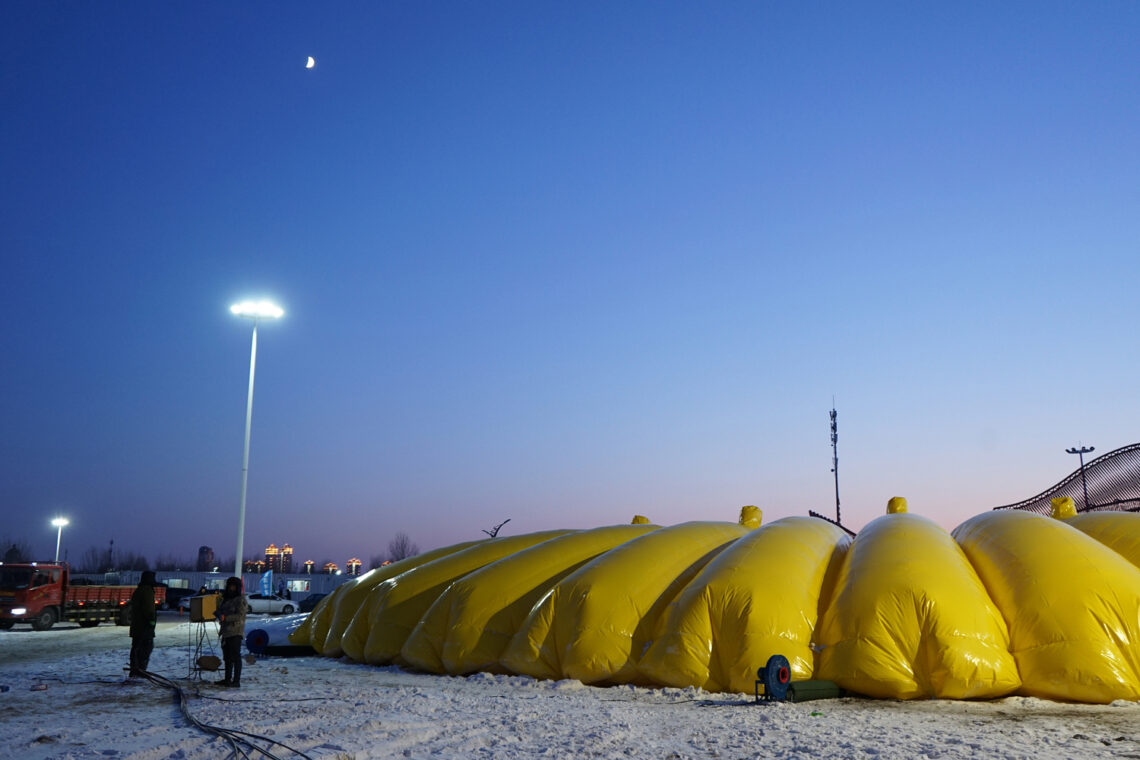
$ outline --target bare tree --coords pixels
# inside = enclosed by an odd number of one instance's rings
[[[94,546],[90,546],[75,564],[74,570],[81,573],[95,573],[102,572],[108,569],[106,564],[107,556],[107,552]]]
[[[395,562],[415,555],[419,553],[419,547],[413,542],[407,534],[401,531],[395,534],[388,544],[388,557],[390,561]]]
[[[387,560],[385,554],[378,554],[371,557],[369,563],[369,568],[370,570],[382,567]]]
[[[22,539],[15,539],[6,537],[0,541],[0,556],[4,562],[26,562],[31,561],[33,556],[31,547],[29,543]]]
[[[149,564],[144,555],[125,550],[118,552],[115,562],[117,570],[145,570],[150,569]]]
[[[175,557],[171,554],[156,555],[153,569],[161,571],[173,571],[192,568],[192,564],[183,559]]]

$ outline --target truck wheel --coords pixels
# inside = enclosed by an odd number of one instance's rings
[[[10,630],[14,626],[15,622],[14,620],[0,620],[0,630]]]
[[[294,611],[294,607],[291,605],[284,605],[282,609],[282,614],[292,614]]]
[[[99,625],[99,620],[82,620],[78,621],[78,625],[82,628],[88,628],[95,627]]]
[[[57,620],[55,608],[49,607],[43,610],[32,622],[33,629],[37,631],[44,631],[49,629],[54,625]]]
[[[123,607],[115,620],[117,626],[130,626],[132,617],[131,608],[129,605]]]

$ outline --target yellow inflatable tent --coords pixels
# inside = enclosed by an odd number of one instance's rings
[[[611,526],[564,535],[504,558],[457,580],[433,604],[402,647],[401,660],[424,671],[456,675],[474,672],[500,670],[498,660],[514,633],[521,627],[534,603],[560,580],[588,561],[630,540],[654,530],[657,526],[637,524]]]
[[[931,520],[904,512],[905,505],[896,504],[892,512],[877,519],[860,531],[841,567],[835,594],[820,623],[818,678],[837,682],[841,687],[869,696],[905,699],[924,697],[947,698],[991,698],[1011,694],[1020,684],[1016,665],[1009,651],[1009,636],[1004,621],[966,558],[949,534]]]
[[[1133,564],[1140,568],[1140,513],[1110,512],[1085,513],[1066,520],[1066,524],[1079,530],[1116,552]]]
[[[545,678],[572,678],[588,683],[622,683],[637,680],[636,665],[663,609],[675,595],[717,553],[749,530],[737,523],[693,522],[654,531],[620,546],[600,556],[559,582],[539,600],[500,658],[500,664],[512,672]]]
[[[371,626],[363,653],[364,660],[370,664],[387,664],[397,658],[404,643],[423,615],[435,600],[451,583],[469,573],[495,561],[519,551],[571,532],[567,530],[553,530],[510,537],[489,539],[441,558],[420,565],[383,581],[373,591],[377,596],[371,616]]]
[[[829,568],[835,568],[851,541],[838,526],[812,517],[788,517],[749,533],[718,554],[669,606],[651,645],[637,668],[654,683],[678,687],[699,686],[707,690],[748,692],[754,689],[757,666],[776,653],[789,658],[794,680],[812,679],[814,671],[813,639],[818,609],[830,593]]]
[[[828,679],[855,693],[888,698],[992,698],[1014,693],[1063,700],[1098,703],[1140,699],[1140,513],[1077,513],[1070,499],[1054,505],[1054,518],[1016,511],[987,512],[962,524],[950,534],[926,518],[908,513],[905,499],[894,498],[885,515],[865,527],[853,541],[836,525],[813,517],[784,518],[761,528],[757,508],[744,508],[739,523],[696,522],[659,528],[638,517],[633,524],[580,531],[558,530],[458,544],[382,568],[346,584],[324,600],[289,639],[329,655],[378,664],[394,661],[434,673],[507,672],[546,678],[573,678],[593,684],[631,683],[752,692],[756,672],[773,653],[789,657],[793,679]]]
[[[1046,698],[1096,703],[1140,699],[1140,569],[1106,545],[1061,520],[1021,511],[1004,511],[980,515],[960,525],[953,533],[1009,625],[1010,647],[1022,679],[1021,694]]]
[[[312,645],[321,654],[331,657],[338,657],[346,653],[341,643],[345,633],[369,593],[382,582],[412,569],[478,544],[481,541],[472,541],[444,547],[403,559],[393,563],[371,570],[356,581],[344,584],[336,590],[339,592],[332,601],[332,611],[326,634],[318,646],[316,632]]]

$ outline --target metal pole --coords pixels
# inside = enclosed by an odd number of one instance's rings
[[[1084,453],[1090,453],[1094,451],[1096,447],[1084,447],[1083,445],[1078,448],[1075,447],[1066,449],[1066,453],[1075,454],[1079,455],[1080,469],[1084,498],[1084,510],[1089,510],[1089,503],[1087,487],[1087,483],[1085,469],[1083,458]]]
[[[840,506],[840,498],[838,478],[838,467],[837,444],[838,439],[837,426],[837,412],[835,408],[830,411],[831,431],[831,441],[833,449],[833,466],[832,471],[834,475],[835,489],[836,515],[836,523],[841,525]]]
[[[1083,450],[1079,454],[1080,470],[1081,474],[1085,509],[1087,509],[1089,504],[1087,488],[1087,482],[1084,463],[1083,460]]]
[[[248,472],[252,410],[253,401],[258,322],[255,318],[252,337],[249,382],[244,442],[241,491],[236,555],[234,576],[242,579],[242,563]]]
[[[57,543],[54,562],[58,564],[61,540],[62,530],[62,524],[58,526],[57,537]]]

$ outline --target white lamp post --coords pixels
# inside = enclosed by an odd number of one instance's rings
[[[52,526],[57,527],[57,543],[54,562],[58,563],[61,541],[62,529],[69,524],[69,519],[62,517],[56,517],[51,522]]]
[[[258,325],[261,319],[274,319],[282,317],[285,311],[269,301],[264,300],[259,302],[247,301],[232,305],[230,311],[235,315],[253,320],[253,325],[248,393],[244,443],[241,490],[236,555],[234,576],[242,578],[242,562],[250,440]]]

